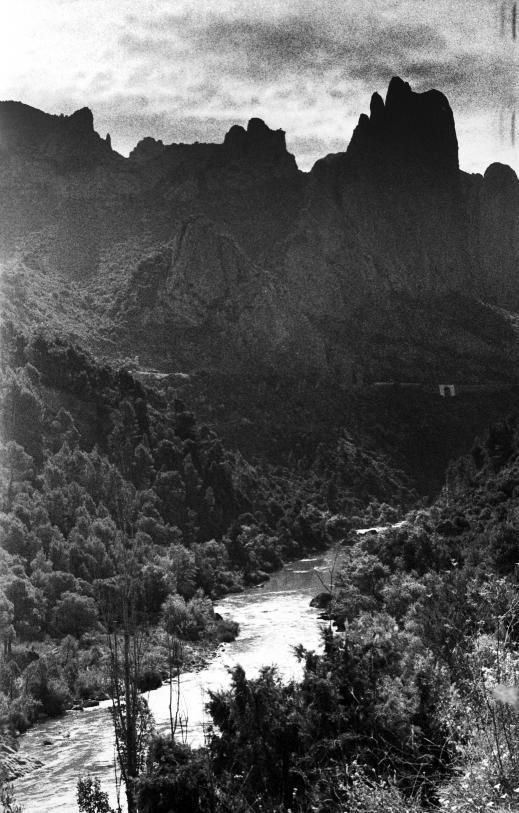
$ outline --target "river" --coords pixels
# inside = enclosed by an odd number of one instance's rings
[[[257,675],[261,666],[275,664],[286,679],[302,676],[302,666],[295,657],[293,647],[300,643],[310,649],[318,650],[321,645],[319,611],[309,606],[311,597],[327,588],[337,554],[333,549],[321,557],[301,560],[286,566],[272,577],[263,587],[250,588],[243,593],[226,597],[217,604],[215,609],[223,615],[235,619],[240,625],[240,634],[234,642],[222,646],[208,665],[198,672],[184,675],[181,682],[181,711],[188,719],[188,742],[193,745],[203,744],[206,719],[205,708],[208,690],[229,686],[229,668],[240,662],[249,677]],[[76,810],[76,786],[79,775],[91,774],[100,777],[103,788],[109,792],[112,805],[116,807],[114,771],[114,744],[108,701],[98,707],[80,712],[69,712],[63,717],[39,724],[20,739],[20,756],[40,759],[45,765],[15,782],[16,801],[22,805],[25,813],[71,813]],[[169,727],[169,683],[148,694],[147,698],[158,731],[167,731]]]

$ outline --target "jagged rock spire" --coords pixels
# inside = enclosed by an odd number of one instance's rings
[[[361,115],[348,149],[348,155],[357,162],[370,165],[397,165],[404,161],[413,168],[451,176],[459,171],[458,154],[458,145],[453,115],[447,98],[438,90],[430,90],[423,93],[415,93],[408,83],[395,76],[389,84],[385,102],[378,93],[373,94],[370,106],[370,116]]]

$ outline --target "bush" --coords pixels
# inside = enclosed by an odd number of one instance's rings
[[[41,698],[43,712],[51,717],[59,716],[65,712],[71,700],[69,691],[67,687],[61,679],[54,678],[49,680],[46,689]]]
[[[90,668],[80,673],[75,682],[74,689],[76,695],[82,699],[98,698],[106,693],[106,674],[104,670],[95,668]]]
[[[57,631],[62,635],[72,635],[79,637],[93,628],[97,622],[97,610],[95,602],[91,597],[83,596],[69,592],[65,592],[54,608],[53,617],[53,624]]]
[[[80,813],[114,813],[109,803],[108,794],[101,790],[100,780],[97,777],[93,778],[89,776],[85,777],[80,777],[77,784],[77,802]]]
[[[151,668],[147,668],[138,675],[137,682],[137,687],[140,693],[144,693],[159,688],[162,684],[162,678],[161,674],[157,669]]]
[[[227,619],[222,619],[217,621],[217,640],[222,643],[229,643],[235,640],[239,632],[239,624],[233,620]]]
[[[23,733],[28,730],[31,724],[27,711],[23,704],[23,700],[15,700],[11,706],[8,717],[9,729]]]
[[[147,771],[138,781],[137,789],[138,807],[140,813],[210,813],[218,809],[216,791],[207,756],[203,751],[193,751],[188,747],[168,738],[157,737],[151,745]]]
[[[163,624],[168,635],[178,637],[185,640],[198,641],[215,628],[215,617],[212,602],[198,592],[187,604],[181,595],[170,595],[163,605]]]
[[[26,670],[26,685],[29,696],[38,706],[36,712],[31,712],[31,719],[34,720],[42,712],[50,716],[58,716],[64,713],[70,700],[69,690],[62,679],[49,674],[48,664],[42,659],[38,659],[30,664]]]
[[[327,813],[384,813],[419,813],[424,809],[410,798],[405,798],[394,782],[379,778],[374,771],[358,766],[355,762],[350,766],[324,769],[309,794],[308,810],[323,810],[323,801],[326,800],[326,808]]]

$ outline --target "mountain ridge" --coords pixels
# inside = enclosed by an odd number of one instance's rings
[[[318,160],[309,173],[302,173],[286,147],[285,134],[256,119],[231,127],[221,144],[166,145],[148,136],[138,143],[128,159],[118,155],[95,131],[92,112],[86,107],[67,117],[51,116],[14,102],[0,103],[1,260],[30,287],[31,275],[43,274],[60,302],[62,280],[72,281],[84,295],[83,328],[105,321],[107,350],[116,359],[125,353],[143,354],[151,366],[239,370],[251,366],[331,374],[343,385],[353,384],[353,369],[362,369],[362,380],[454,379],[516,381],[519,373],[515,310],[519,308],[519,282],[515,271],[519,257],[519,181],[511,169],[494,163],[482,177],[459,171],[457,138],[452,110],[441,91],[414,92],[407,83],[395,76],[384,98],[374,93],[369,116],[362,114],[346,151]],[[184,234],[191,235],[180,256],[176,250]],[[55,313],[47,313],[47,323],[60,325]]]

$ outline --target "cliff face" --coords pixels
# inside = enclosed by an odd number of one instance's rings
[[[460,173],[455,125],[447,99],[438,90],[416,95],[406,83],[392,79],[385,100],[374,94],[369,115],[362,115],[346,152],[320,159],[309,174],[301,173],[286,148],[284,131],[273,131],[256,118],[245,127],[233,126],[221,144],[167,145],[146,137],[126,160],[94,131],[92,115],[86,108],[68,117],[51,116],[15,102],[0,103],[0,254],[5,263],[21,262],[47,274],[73,278],[85,295],[84,322],[88,324],[89,308],[111,320],[113,354],[121,347],[143,353],[154,364],[235,368],[252,364],[331,372],[344,381],[351,380],[351,370],[361,368],[366,378],[418,379],[428,377],[516,379],[515,315],[502,311],[519,309],[519,283],[516,272],[519,248],[519,181],[510,168],[492,164],[483,177]]]
[[[458,148],[452,113],[445,96],[435,91],[417,95],[399,79],[392,79],[385,102],[376,94],[372,97],[370,118],[362,114],[346,153],[330,156],[314,165],[316,210],[322,210],[322,197],[335,201],[340,230],[351,243],[350,257],[341,246],[340,257],[359,271],[361,286],[386,296],[390,291],[401,291],[413,296],[465,289],[472,281],[474,271],[466,256],[467,244],[458,165]]]
[[[469,250],[472,261],[478,272],[482,295],[490,298],[505,308],[519,309],[519,182],[515,173],[510,167],[499,164],[492,164],[485,173],[483,178],[475,175],[472,179],[472,192],[467,201],[466,210],[470,226],[468,241]]]
[[[361,172],[374,172],[398,180],[401,168],[405,168],[406,175],[429,176],[439,182],[455,179],[459,169],[457,140],[453,115],[446,97],[436,89],[420,94],[413,92],[408,84],[396,77],[390,81],[385,101],[376,93],[371,97],[370,116],[362,115],[346,153]]]
[[[56,166],[63,170],[91,167],[110,158],[111,150],[109,138],[103,141],[94,130],[93,113],[85,107],[68,116],[56,116],[48,114],[18,102],[9,101],[1,103],[0,152],[34,157],[54,162]]]
[[[82,274],[96,267],[99,257],[99,245],[121,237],[120,222],[132,218],[123,202],[138,190],[138,182],[126,169],[127,161],[112,150],[109,137],[102,139],[94,130],[92,112],[86,107],[68,116],[53,116],[17,102],[1,102],[0,110],[0,257],[5,260],[14,253],[26,250],[36,251],[44,262],[71,275]]]

